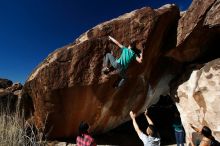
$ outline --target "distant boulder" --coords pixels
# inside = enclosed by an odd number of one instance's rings
[[[4,79],[0,78],[0,88],[3,88],[4,89],[11,86],[13,83],[13,82],[7,79]]]
[[[18,99],[18,96],[14,95],[13,92],[7,91],[9,90],[0,89],[0,111],[3,112],[3,111],[8,113],[15,112],[16,110],[17,103]]]
[[[4,87],[5,88],[0,88],[0,111],[3,112],[11,113],[16,112],[16,110],[18,106],[19,100],[20,100],[22,87],[23,87],[21,83],[17,83],[13,84],[13,82],[7,79],[0,79],[2,87]]]
[[[21,83],[15,83],[9,87],[8,87],[5,89],[11,92],[18,91],[16,90],[21,90],[23,86]]]

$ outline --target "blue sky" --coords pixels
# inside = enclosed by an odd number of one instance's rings
[[[157,8],[168,3],[175,3],[182,10],[187,9],[192,0],[78,0],[80,1],[74,0],[0,0],[0,78],[4,78],[12,80],[14,82],[20,82],[23,84],[35,67],[52,52],[56,49],[72,42],[81,34],[100,23],[111,19],[128,12],[145,6],[149,6],[153,8]]]

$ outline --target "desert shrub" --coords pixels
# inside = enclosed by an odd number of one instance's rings
[[[0,111],[5,111],[0,113],[0,146],[39,146],[44,145],[45,141],[45,138],[43,141],[43,132],[42,132],[34,127],[33,125],[25,121],[24,116],[21,115],[17,112],[13,113],[7,112],[9,110],[2,110]]]

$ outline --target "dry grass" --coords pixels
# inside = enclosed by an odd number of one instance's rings
[[[24,120],[23,116],[21,116],[16,112],[12,114],[13,113],[6,112],[9,110],[2,110],[0,111],[5,111],[0,113],[0,146],[40,146],[45,144],[45,141],[41,140],[43,139],[43,134],[37,130],[34,126],[29,124]]]

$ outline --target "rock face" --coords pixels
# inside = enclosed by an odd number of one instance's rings
[[[168,56],[172,57],[181,62],[192,62],[196,60],[207,62],[216,58],[220,56],[219,55],[218,50],[220,46],[218,38],[219,38],[220,32],[219,26],[220,22],[220,4],[218,0],[194,0],[189,8],[183,15],[179,21],[177,31],[177,41],[176,48],[171,50],[168,54],[170,54]]]
[[[123,15],[110,21],[98,25],[80,36],[75,42],[57,50],[50,54],[32,73],[26,82],[23,89],[23,94],[27,97],[31,97],[33,101],[34,111],[34,117],[36,125],[39,128],[46,124],[45,130],[50,138],[55,138],[70,137],[76,135],[80,121],[84,120],[91,124],[91,132],[98,134],[109,130],[121,124],[129,119],[129,111],[133,110],[139,114],[145,110],[145,108],[156,102],[161,94],[167,93],[169,89],[168,84],[175,74],[176,66],[175,62],[163,56],[169,51],[167,43],[171,41],[171,33],[174,37],[176,32],[172,30],[177,24],[179,17],[179,11],[177,7],[173,5],[166,5],[158,9],[154,10],[150,8],[143,8]],[[143,64],[132,63],[127,72],[128,79],[123,87],[115,90],[112,86],[117,79],[117,75],[108,75],[106,79],[101,72],[102,68],[104,54],[109,51],[113,50],[115,56],[119,56],[119,49],[106,38],[109,34],[128,47],[130,40],[135,39],[138,49],[143,49]]]
[[[177,103],[177,106],[181,114],[181,116],[186,132],[187,136],[188,135],[193,132],[189,126],[189,123],[193,123],[194,125],[198,127],[202,127],[204,125],[210,127],[213,131],[214,136],[219,140],[220,140],[220,105],[219,107],[220,99],[220,59],[215,60],[208,63],[202,68],[198,70],[193,71],[188,81],[184,83],[178,88],[177,92],[180,99],[179,103]]]

